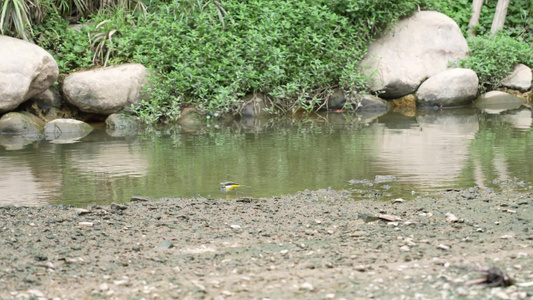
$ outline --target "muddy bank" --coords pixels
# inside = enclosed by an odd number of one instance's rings
[[[204,198],[171,199],[106,206],[91,206],[87,208],[44,207],[34,208],[7,206],[0,209],[0,298],[81,299],[314,299],[490,299],[530,299],[533,295],[533,190],[513,180],[496,190],[472,189],[447,191],[424,196],[411,201],[395,199],[354,201],[357,192],[324,190],[304,192],[294,195],[269,198],[208,199]],[[472,283],[477,279],[486,277],[482,270],[497,266],[508,278],[489,280],[493,286],[512,279],[517,284],[505,288]]]

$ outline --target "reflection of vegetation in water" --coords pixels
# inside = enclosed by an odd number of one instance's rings
[[[533,150],[533,133],[530,131],[521,131],[515,128],[510,124],[504,121],[501,115],[493,115],[481,114],[479,121],[480,128],[475,139],[471,141],[470,150],[470,156],[464,171],[464,176],[468,178],[473,178],[478,185],[486,184],[490,185],[491,181],[496,179],[503,180],[517,178],[531,182],[533,178],[531,172],[533,169],[533,160],[528,158]]]
[[[151,139],[147,146],[152,148],[149,152],[149,175],[144,178],[147,194],[161,194],[162,190],[166,190],[165,196],[185,194],[192,195],[197,192],[204,196],[221,196],[218,192],[218,183],[227,180],[233,180],[253,187],[249,189],[241,189],[241,193],[257,196],[276,195],[306,189],[326,188],[331,185],[339,188],[344,187],[349,179],[361,177],[370,170],[371,161],[361,149],[371,144],[366,134],[358,129],[356,124],[351,130],[337,130],[327,124],[328,120],[318,119],[314,121],[279,120],[275,126],[265,126],[259,134],[255,130],[238,125],[191,134],[171,134],[164,137]]]
[[[143,162],[145,154],[142,150],[142,144],[133,139],[129,141],[114,141],[108,140],[96,142],[85,141],[81,143],[66,145],[54,145],[49,153],[57,164],[46,176],[53,176],[61,185],[61,193],[56,197],[51,197],[48,202],[52,204],[70,204],[78,206],[83,206],[89,204],[98,204],[121,203],[129,201],[131,196],[138,195],[135,191],[137,191],[146,167]],[[42,142],[43,148],[47,148],[50,144]]]
[[[424,131],[412,126],[413,121],[380,118],[379,122],[363,123],[356,115],[338,114],[298,119],[294,118],[245,122],[214,123],[201,127],[168,127],[149,130],[142,137],[124,138],[112,138],[104,134],[100,137],[91,134],[82,143],[66,145],[39,144],[38,154],[21,160],[32,166],[32,173],[37,180],[55,188],[50,202],[80,205],[126,202],[134,195],[154,198],[193,196],[197,193],[205,197],[226,198],[219,190],[219,182],[230,180],[252,186],[231,194],[226,197],[248,196],[257,197],[291,194],[308,189],[313,190],[331,187],[335,189],[354,188],[356,198],[387,200],[400,197],[409,200],[423,193],[429,187],[460,188],[489,185],[493,179],[511,179],[515,177],[532,182],[533,161],[527,158],[533,147],[532,132],[517,130],[508,122],[517,115],[481,115],[472,130],[473,139],[460,144],[463,136],[471,137],[462,130],[450,131],[450,122],[426,122],[424,129],[431,129],[433,125],[447,130]],[[361,186],[348,184],[351,179],[373,179],[375,175],[390,175],[399,176],[398,182]],[[426,160],[410,151],[408,143],[429,148],[424,150],[443,159]],[[438,151],[438,147],[464,147],[461,151]],[[403,135],[410,138],[405,140],[390,138]],[[446,139],[441,145],[438,139]],[[458,128],[465,125],[459,121]]]
[[[366,149],[374,146],[372,141],[374,134],[362,129],[364,125],[356,115],[341,114],[332,116],[318,116],[299,119],[293,118],[269,119],[259,123],[234,122],[193,128],[169,127],[148,130],[140,137],[129,140],[110,140],[57,146],[55,150],[50,152],[62,165],[56,172],[62,183],[60,196],[56,203],[66,203],[78,205],[128,202],[132,195],[156,198],[163,197],[201,196],[226,197],[219,190],[219,182],[233,180],[252,187],[242,189],[236,194],[231,192],[228,197],[243,196],[270,196],[292,193],[303,190],[332,187],[338,189],[347,187],[350,179],[372,177],[372,160]],[[104,162],[101,157],[110,155]],[[100,168],[100,164],[107,164],[105,168]],[[116,158],[109,153],[115,153]]]

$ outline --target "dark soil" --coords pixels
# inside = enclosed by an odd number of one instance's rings
[[[477,188],[441,192],[411,200],[355,201],[353,192],[325,190],[301,192],[295,195],[267,198],[208,199],[204,198],[170,199],[105,206],[91,206],[86,209],[58,207],[23,207],[9,206],[0,208],[0,299],[36,298],[41,299],[332,299],[533,299],[533,192],[514,181],[503,184],[498,191]]]

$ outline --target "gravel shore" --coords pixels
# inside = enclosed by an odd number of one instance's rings
[[[501,184],[497,189],[472,188],[464,190],[448,190],[405,201],[401,199],[354,200],[356,192],[325,190],[299,192],[295,195],[266,198],[207,199],[203,198],[170,198],[82,208],[0,206],[0,299],[9,299],[288,299],[533,299],[533,190],[515,180]]]

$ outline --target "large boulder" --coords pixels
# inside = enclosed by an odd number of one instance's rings
[[[417,103],[420,106],[436,106],[449,107],[466,105],[471,103],[476,98],[478,90],[478,85],[479,81],[476,73],[470,69],[457,68],[444,71],[433,76],[428,79],[421,85],[416,93]]]
[[[77,107],[84,112],[107,115],[126,109],[130,109],[131,104],[139,104],[141,100],[142,88],[147,82],[148,71],[142,64],[125,64],[120,66],[103,68],[71,74],[64,80],[63,90],[66,101]]]
[[[38,118],[38,117],[26,112],[10,112],[3,115],[0,119],[0,134],[21,135],[42,135],[44,125],[44,121]]]
[[[58,65],[52,56],[45,50],[35,45],[25,41],[5,36],[0,36],[0,113],[9,111],[16,108],[20,104],[29,99],[47,90],[57,80],[59,73]]]
[[[523,92],[527,91],[531,88],[532,84],[533,77],[532,70],[528,66],[521,64],[517,64],[514,68],[513,72],[503,79],[502,84],[503,86]]]
[[[380,96],[387,99],[398,98],[414,92],[423,80],[447,69],[449,61],[455,61],[466,57],[468,50],[468,45],[457,24],[450,18],[443,14],[433,11],[421,11],[408,18],[400,21],[386,34],[372,43],[361,65],[362,71],[371,78],[368,83],[372,91],[384,91]]]

